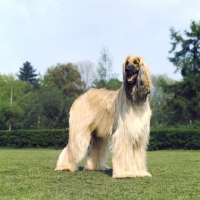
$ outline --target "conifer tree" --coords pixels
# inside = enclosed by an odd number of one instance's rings
[[[37,84],[37,80],[39,80],[35,77],[39,76],[35,73],[36,71],[36,69],[34,69],[30,62],[26,61],[27,62],[23,63],[23,67],[20,68],[19,74],[19,78],[23,81],[34,85],[36,82]]]
[[[200,21],[198,24],[194,21],[192,21],[190,27],[190,31],[185,30],[184,32],[185,36],[184,38],[179,32],[174,30],[174,28],[171,28],[170,31],[171,32],[172,48],[169,52],[170,53],[174,52],[174,57],[170,57],[169,60],[171,62],[177,67],[176,71],[180,70],[183,77],[185,77],[191,75],[200,75]],[[174,50],[179,49],[176,51]]]
[[[182,81],[177,81],[171,85],[163,84],[163,88],[165,92],[171,95],[171,99],[169,99],[166,105],[164,110],[167,112],[168,116],[169,123],[174,125],[178,123],[186,125],[193,123],[200,124],[200,91],[199,93],[200,83],[199,81],[200,77],[200,22],[198,23],[192,20],[189,31],[185,30],[185,38],[178,32],[173,29],[174,28],[170,29],[172,42],[172,49],[168,52],[170,53],[174,52],[174,57],[169,58],[169,61],[173,63],[176,67],[176,71],[180,71],[183,77]]]

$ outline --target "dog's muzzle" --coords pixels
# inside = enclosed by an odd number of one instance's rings
[[[127,65],[125,68],[126,75],[126,79],[128,83],[132,83],[136,81],[138,74],[138,72],[133,65]]]

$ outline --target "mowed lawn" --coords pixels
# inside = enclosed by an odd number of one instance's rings
[[[150,173],[152,174],[152,178],[113,179],[111,176],[112,172],[112,169],[105,172],[97,171],[83,171],[83,161],[80,165],[80,171],[74,173],[63,171],[54,171],[57,159],[61,150],[43,149],[0,149],[0,200],[56,200],[79,200],[83,199],[90,200],[100,199],[104,200],[107,199],[111,200],[116,199],[120,199],[124,200],[131,199],[141,200],[150,199],[154,200],[157,199],[182,200],[186,199],[191,200],[195,199],[200,200],[200,151],[156,151],[148,152],[147,157],[148,168]],[[112,167],[110,158],[108,164]]]

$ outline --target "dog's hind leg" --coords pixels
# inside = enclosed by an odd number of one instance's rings
[[[56,169],[54,170],[66,170],[71,171],[73,172],[78,170],[77,165],[83,158],[85,155],[89,145],[91,138],[91,133],[87,131],[80,133],[75,134],[70,131],[69,143],[68,144],[63,150],[60,155],[58,159]]]
[[[95,135],[93,135],[92,138],[90,146],[88,150],[87,156],[86,157],[85,170],[106,170],[110,168],[105,164],[106,159],[107,161],[108,153],[109,139],[105,139],[100,137],[98,137]]]

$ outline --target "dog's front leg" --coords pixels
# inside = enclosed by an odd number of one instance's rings
[[[133,151],[133,146],[131,143],[131,142],[127,136],[123,131],[116,130],[112,137],[112,154],[113,174],[113,178],[123,178],[136,177],[136,167],[134,162]]]

